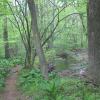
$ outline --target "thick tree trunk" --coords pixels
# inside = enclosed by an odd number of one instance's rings
[[[43,49],[41,43],[40,35],[38,29],[37,20],[36,11],[35,4],[34,0],[28,0],[28,4],[31,15],[32,23],[32,29],[34,40],[34,44],[36,51],[37,54],[39,58],[41,69],[43,75],[46,79],[48,76],[47,69],[47,65],[44,53],[43,54]]]
[[[5,17],[4,20],[4,27],[3,25],[4,29],[3,36],[4,41],[5,53],[5,58],[7,58],[7,60],[10,56],[9,49],[8,36],[8,31],[7,27],[8,29],[7,24],[7,17]]]
[[[95,83],[100,85],[100,0],[89,0],[88,5],[88,34],[89,32],[88,38],[89,42],[88,40],[89,48],[89,66],[88,70],[89,76]]]

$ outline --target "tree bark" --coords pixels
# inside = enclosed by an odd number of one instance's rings
[[[10,58],[9,48],[8,37],[8,32],[7,21],[7,17],[5,17],[4,20],[4,27],[3,25],[4,29],[3,36],[4,41],[5,53],[5,57],[6,59]]]
[[[47,65],[45,57],[41,43],[40,34],[38,30],[37,18],[36,13],[36,9],[34,0],[28,0],[28,4],[31,16],[32,24],[32,29],[34,40],[34,44],[36,51],[37,54],[39,58],[41,68],[42,74],[45,78],[48,78]]]
[[[89,53],[89,65],[88,72],[89,76],[95,83],[100,85],[100,10],[99,12],[100,8],[100,0],[89,0],[88,5],[88,41],[89,51],[88,49]]]

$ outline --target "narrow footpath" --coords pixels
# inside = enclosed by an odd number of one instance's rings
[[[17,86],[16,85],[17,81],[18,73],[20,69],[20,68],[21,67],[17,66],[15,67],[11,70],[11,71],[9,76],[6,81],[5,85],[6,85],[4,90],[2,94],[0,96],[0,100],[27,100],[23,97],[22,97],[21,93],[17,90]]]

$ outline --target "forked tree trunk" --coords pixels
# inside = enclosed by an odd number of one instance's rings
[[[88,70],[89,76],[95,83],[100,85],[100,0],[89,0],[88,5],[88,35],[89,33],[88,38],[89,42],[88,40],[89,48],[89,66]]]
[[[8,32],[7,21],[7,17],[4,18],[4,23],[3,28],[4,26],[3,36],[4,42],[5,54],[5,58],[8,59],[10,57],[9,48],[8,36]]]
[[[28,4],[31,16],[32,24],[32,29],[34,40],[34,44],[36,51],[37,54],[39,58],[41,68],[42,74],[45,78],[48,78],[47,65],[44,53],[43,54],[43,49],[41,43],[40,35],[38,29],[37,21],[36,10],[35,4],[34,0],[28,0]]]

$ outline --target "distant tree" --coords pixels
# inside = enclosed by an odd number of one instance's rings
[[[10,57],[9,48],[8,36],[8,32],[7,21],[7,17],[4,17],[4,24],[3,27],[4,27],[3,31],[4,29],[3,34],[4,43],[5,51],[5,58],[9,58]]]
[[[6,59],[10,58],[9,46],[8,35],[8,22],[7,24],[8,21],[7,16],[9,12],[8,11],[7,4],[5,3],[9,0],[1,0],[0,3],[0,16],[1,14],[4,19],[3,20],[3,35],[4,45],[5,53],[5,57]]]

